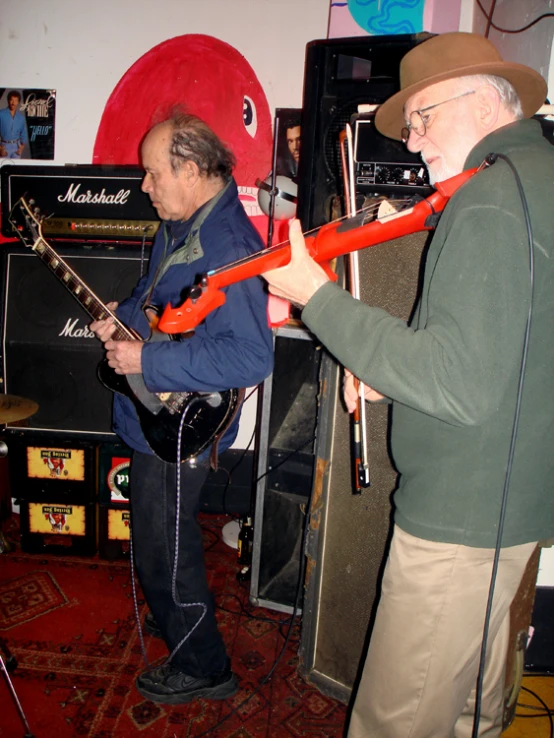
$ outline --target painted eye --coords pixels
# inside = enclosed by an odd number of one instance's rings
[[[245,95],[243,102],[243,121],[246,130],[253,139],[255,137],[257,130],[257,113],[255,104],[251,98]]]

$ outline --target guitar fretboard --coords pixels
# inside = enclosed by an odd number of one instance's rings
[[[116,340],[134,340],[135,336],[98,297],[79,277],[48,243],[39,237],[32,248],[42,261],[81,305],[93,320],[102,320],[110,317],[114,319],[116,328],[112,337]]]

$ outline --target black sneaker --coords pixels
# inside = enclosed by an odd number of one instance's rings
[[[148,611],[144,619],[143,626],[143,631],[152,636],[156,638],[163,639],[163,637],[155,619],[151,611]]]
[[[228,663],[224,671],[217,675],[197,678],[188,675],[169,663],[144,672],[136,679],[136,687],[141,695],[152,702],[170,704],[185,704],[196,698],[201,698],[211,700],[225,700],[238,692],[238,682]]]

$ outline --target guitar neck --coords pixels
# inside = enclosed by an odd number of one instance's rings
[[[116,328],[113,335],[113,340],[133,340],[135,336],[115,315],[81,279],[52,247],[44,239],[39,238],[32,247],[34,252],[80,304],[93,320],[102,320],[110,317],[114,319]]]

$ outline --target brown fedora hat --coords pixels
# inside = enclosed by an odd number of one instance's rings
[[[527,66],[503,61],[496,47],[486,38],[477,34],[461,32],[453,32],[435,36],[419,44],[406,54],[400,63],[400,91],[389,98],[377,110],[375,117],[375,125],[381,133],[391,138],[401,140],[401,128],[405,126],[404,105],[410,97],[424,88],[442,81],[458,77],[482,74],[495,75],[502,77],[511,83],[519,96],[525,117],[531,117],[544,102],[547,94],[547,84],[539,73]]]

